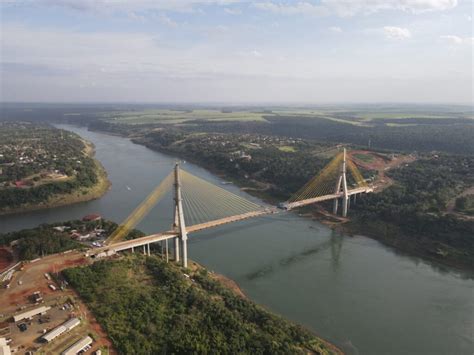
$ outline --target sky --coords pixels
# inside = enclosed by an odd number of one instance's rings
[[[317,0],[281,1],[197,0],[0,0],[1,29],[0,66],[0,101],[55,102],[221,103],[235,104],[270,103],[303,103],[307,104],[401,102],[414,103],[473,103],[473,0]]]

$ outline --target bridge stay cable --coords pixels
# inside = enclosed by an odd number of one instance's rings
[[[175,261],[179,261],[182,253],[183,266],[187,267],[187,234],[241,220],[276,212],[275,208],[258,204],[183,170],[176,164],[174,171],[169,174],[111,235],[106,242],[106,246],[95,251],[95,255],[102,250],[106,251],[110,248],[119,250],[132,249],[136,246],[143,245],[144,251],[146,243],[150,254],[150,243],[174,238]],[[337,215],[338,201],[342,198],[342,216],[346,217],[351,195],[372,192],[373,188],[369,186],[355,164],[348,158],[345,149],[332,159],[330,163],[285,202],[278,206],[286,209],[290,209],[327,200],[333,200],[334,206],[333,213]],[[170,190],[174,185],[175,215],[172,230],[129,241],[122,241],[128,234]]]
[[[173,173],[170,173],[146,198],[126,219],[122,224],[118,226],[116,230],[112,233],[106,241],[106,244],[109,245],[115,243],[124,239],[133,228],[141,221],[166,193],[170,191],[173,183]]]

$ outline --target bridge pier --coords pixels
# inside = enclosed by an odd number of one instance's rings
[[[148,256],[151,256],[150,247],[150,243],[148,243],[147,246],[147,250]]]
[[[179,237],[173,238],[174,240],[174,260],[177,262],[181,261],[180,260],[180,242]]]
[[[336,185],[335,193],[337,194],[340,192],[342,181],[342,175],[341,175],[338,180],[337,184]],[[335,215],[337,215],[339,200],[337,197],[335,200],[334,198],[333,213]]]
[[[343,217],[347,217],[348,207],[349,207],[348,202],[348,198],[344,196],[343,199],[342,216]]]

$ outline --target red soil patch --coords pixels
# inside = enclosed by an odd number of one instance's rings
[[[411,155],[399,155],[395,156],[391,159],[374,152],[367,151],[361,150],[354,150],[349,152],[352,161],[357,165],[362,168],[366,170],[373,170],[377,171],[378,175],[376,179],[375,184],[376,192],[379,192],[393,184],[393,180],[384,173],[387,171],[399,167],[404,164],[410,163],[416,160],[415,156]],[[357,158],[357,154],[362,155],[370,156],[373,160],[367,162]]]
[[[1,272],[9,267],[13,262],[13,257],[12,253],[8,250],[6,248],[2,247],[1,249],[0,247],[0,272]]]

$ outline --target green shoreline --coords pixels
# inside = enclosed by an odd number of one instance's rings
[[[90,201],[101,197],[111,188],[111,183],[108,179],[106,170],[98,160],[94,158],[95,150],[93,143],[81,138],[85,146],[85,153],[94,160],[98,181],[95,185],[89,188],[80,188],[71,193],[51,196],[47,201],[32,205],[24,205],[14,208],[8,208],[0,209],[0,216],[15,214],[19,214],[27,212],[40,210],[64,206]]]

